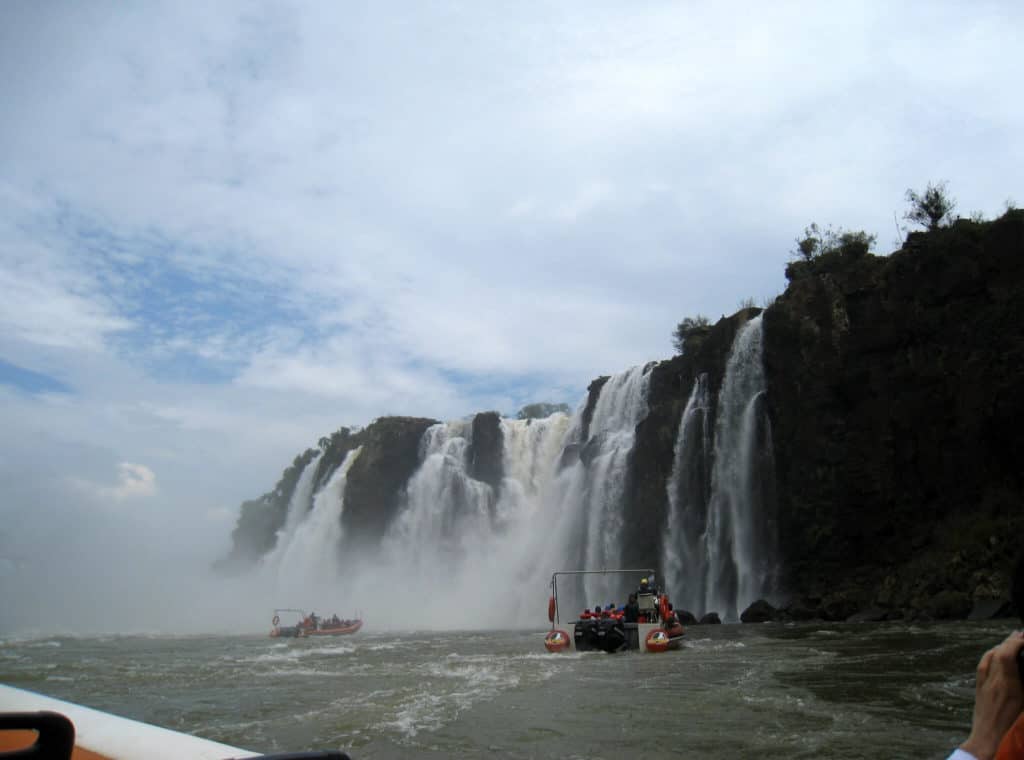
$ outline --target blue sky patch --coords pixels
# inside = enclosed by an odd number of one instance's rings
[[[8,385],[22,391],[34,394],[41,393],[72,393],[72,388],[66,384],[48,375],[24,368],[6,361],[0,357],[0,384]]]
[[[227,249],[211,250],[188,241],[176,240],[157,230],[119,232],[112,229],[62,203],[54,220],[55,227],[90,273],[112,309],[135,326],[110,337],[110,344],[118,352],[164,380],[217,384],[230,381],[272,329],[281,327],[296,330],[304,341],[321,337],[307,315],[289,300],[288,272],[246,273],[232,263],[241,253]]]

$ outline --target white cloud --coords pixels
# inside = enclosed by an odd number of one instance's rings
[[[118,465],[117,483],[113,485],[101,485],[80,479],[73,479],[74,484],[104,505],[133,502],[153,496],[157,493],[156,478],[154,472],[145,465],[127,462],[123,462]]]

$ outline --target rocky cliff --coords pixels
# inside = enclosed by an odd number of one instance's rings
[[[961,617],[989,597],[1005,597],[1007,565],[1019,547],[1024,481],[1017,457],[1024,437],[1024,214],[1017,210],[990,224],[961,220],[948,228],[911,235],[903,249],[887,257],[834,255],[789,267],[790,285],[765,314],[765,365],[778,480],[780,532],[790,587],[807,608],[823,607],[835,618],[872,608],[877,616]]]

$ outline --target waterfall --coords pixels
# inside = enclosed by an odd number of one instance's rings
[[[499,420],[500,440],[480,445],[500,445],[501,482],[486,483],[472,476],[482,454],[497,454],[474,449],[472,419],[429,426],[420,441],[419,464],[400,493],[400,506],[380,542],[352,543],[342,557],[342,515],[347,474],[359,451],[352,452],[309,502],[316,461],[303,470],[277,546],[264,560],[263,583],[272,580],[283,606],[332,604],[362,610],[384,628],[535,626],[554,570],[621,568],[623,532],[623,501],[636,428],[647,414],[647,395],[653,365],[636,367],[607,379],[594,401],[588,424],[584,425],[586,402],[571,416],[559,412],[545,419]],[[594,603],[624,602],[626,580],[618,576],[591,576],[559,587],[566,616]]]
[[[299,523],[271,569],[276,575],[275,584],[279,593],[288,595],[292,599],[308,598],[312,590],[329,588],[336,582],[340,572],[339,556],[342,534],[341,516],[344,506],[344,491],[348,472],[362,448],[358,448],[348,452],[343,462],[332,474],[327,482],[314,496],[312,508]],[[303,479],[310,470],[315,472],[315,463],[303,471]]]
[[[468,472],[468,453],[471,442],[471,425],[466,420],[432,426],[425,432],[421,452],[422,463],[407,485],[407,505],[386,539],[388,548],[402,557],[408,571],[421,575],[454,572],[460,563],[491,531],[491,513],[495,495],[490,485],[472,478]]]
[[[637,427],[647,416],[652,363],[613,376],[571,416],[557,412],[546,419],[498,420],[498,440],[492,427],[474,425],[476,418],[431,425],[420,440],[419,465],[399,492],[398,510],[379,542],[349,541],[343,557],[342,518],[347,474],[361,449],[352,450],[316,494],[312,493],[320,455],[308,463],[298,479],[275,548],[262,560],[262,579],[289,605],[326,602],[361,608],[385,627],[482,627],[526,625],[538,616],[537,607],[555,570],[622,568],[627,491]],[[761,317],[755,317],[737,331],[717,397],[706,373],[696,378],[683,410],[674,446],[672,472],[665,485],[666,517],[660,545],[651,546],[651,565],[660,553],[667,589],[678,606],[699,613],[713,610],[731,620],[750,602],[775,591],[777,558],[774,510],[774,470],[765,401]],[[614,575],[585,575],[558,584],[563,616],[593,605],[622,602],[636,580]],[[475,429],[489,431],[476,449],[472,440]]]
[[[709,417],[709,381],[706,373],[702,373],[696,380],[682,414],[674,447],[673,468],[666,487],[668,506],[662,554],[666,585],[678,607],[691,611],[702,609],[707,568],[702,540],[706,526],[710,479],[708,475],[711,458],[711,421]]]
[[[284,525],[277,533],[274,549],[264,559],[265,563],[276,567],[287,548],[297,528],[308,512],[311,505],[314,482],[318,464],[323,452],[319,451],[304,468],[293,490],[288,506]]]
[[[580,449],[580,461],[574,465],[575,472],[567,474],[565,500],[579,527],[575,543],[581,544],[576,552],[568,545],[567,558],[577,557],[580,569],[621,568],[622,498],[625,490],[629,459],[635,441],[635,428],[647,413],[647,396],[652,365],[643,365],[611,377],[601,389],[589,426],[589,438]],[[624,588],[621,578],[610,576],[583,576],[582,591],[585,603],[606,604]]]
[[[387,577],[391,603],[402,609],[417,610],[417,619],[437,625],[472,627],[487,625],[522,625],[535,616],[537,593],[552,570],[540,559],[547,554],[549,534],[544,523],[552,517],[548,498],[569,424],[569,418],[560,412],[542,420],[501,420],[503,477],[499,491],[469,475],[472,426],[468,420],[435,425],[426,431],[421,447],[421,463],[406,487],[406,503],[382,542],[380,560],[373,570],[374,578]],[[374,585],[363,571],[356,585]]]
[[[497,488],[472,477],[473,423],[467,419],[430,426],[421,440],[420,464],[407,483],[402,507],[371,559],[346,568],[342,584],[356,596],[364,589],[387,587],[388,608],[376,609],[373,602],[361,602],[367,611],[379,616],[403,616],[395,625],[409,626],[412,621],[451,627],[529,625],[538,617],[538,598],[545,599],[551,572],[564,569],[619,567],[622,535],[622,497],[637,423],[644,417],[651,366],[637,367],[607,380],[595,402],[586,441],[581,440],[583,404],[571,418],[559,412],[545,419],[500,420],[502,479]],[[576,589],[566,588],[566,601],[572,611],[586,598],[595,603],[621,599],[620,578],[596,576],[585,581]]]
[[[759,315],[742,327],[733,343],[717,405],[711,490],[704,540],[705,563],[703,603],[697,609],[718,611],[724,618],[734,620],[747,604],[773,591],[776,557],[775,521],[772,512],[773,472],[771,466],[770,438],[764,406],[765,382],[762,357],[762,319]]]

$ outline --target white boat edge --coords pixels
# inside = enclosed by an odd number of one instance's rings
[[[102,756],[124,760],[180,760],[185,757],[200,760],[221,760],[256,757],[261,754],[187,734],[122,717],[18,688],[0,684],[0,712],[25,712],[50,711],[63,714],[71,720],[75,728],[75,746]]]

